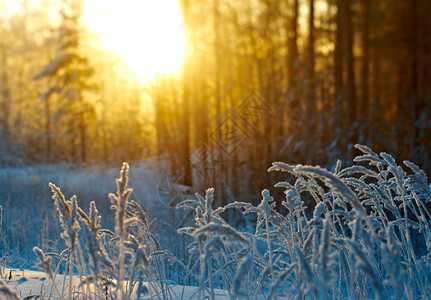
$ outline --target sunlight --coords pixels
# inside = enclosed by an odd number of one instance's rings
[[[120,2],[115,0],[86,0],[82,21],[91,31],[99,36],[102,47],[117,54],[137,77],[142,85],[154,79],[157,75],[176,73],[180,71],[185,52],[185,36],[180,7],[176,0],[159,0],[155,1],[141,0],[125,0]]]

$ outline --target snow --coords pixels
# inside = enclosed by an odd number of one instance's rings
[[[5,281],[21,299],[31,296],[43,295],[47,296],[52,295],[56,295],[51,283],[44,272],[31,270],[11,268],[4,268],[3,272],[5,275]],[[199,288],[194,286],[184,286],[175,284],[171,284],[168,289],[173,299],[185,299],[196,300],[200,299],[199,294]],[[229,295],[227,291],[216,289],[214,290],[216,299],[222,300],[229,299]],[[67,288],[68,280],[62,275],[57,275],[56,280],[61,287],[64,280],[65,288]],[[79,285],[79,278],[75,277],[73,280],[75,287]],[[142,299],[150,299],[150,295],[148,295]]]

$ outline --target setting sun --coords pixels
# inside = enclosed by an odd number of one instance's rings
[[[180,7],[176,0],[161,0],[155,1],[127,0],[119,2],[114,0],[86,0],[85,4],[83,22],[91,31],[99,36],[102,47],[117,54],[137,77],[140,82],[144,83],[149,81],[158,75],[179,72],[185,53],[185,36]]]

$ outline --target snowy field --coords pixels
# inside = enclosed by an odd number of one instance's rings
[[[43,296],[47,299],[51,298],[56,299],[57,295],[51,283],[44,272],[30,270],[5,268],[3,271],[7,279],[11,273],[11,278],[6,280],[7,283],[11,291],[23,299],[36,299]],[[171,284],[168,289],[168,293],[171,299],[187,299],[194,300],[201,299],[200,296],[198,287],[188,286],[183,286],[175,284]],[[68,281],[67,276],[61,275],[57,275],[55,280],[58,286],[67,289],[68,287]],[[219,290],[215,289],[215,298],[222,300],[229,299],[228,291]],[[153,295],[140,298],[142,299],[158,299],[161,295],[155,294]],[[80,281],[79,277],[74,277],[73,282],[75,287],[79,285]]]
[[[3,227],[0,233],[0,255],[8,254],[8,262],[15,266],[27,268],[35,268],[35,258],[32,249],[35,245],[45,247],[53,251],[61,250],[61,240],[59,236],[59,222],[48,183],[52,182],[61,189],[67,198],[76,195],[80,206],[87,211],[91,201],[95,201],[98,208],[103,216],[102,221],[103,227],[112,229],[114,222],[114,214],[110,207],[111,206],[108,194],[116,190],[115,180],[118,176],[121,166],[109,168],[81,168],[67,164],[53,165],[0,169],[0,203],[3,207]],[[175,209],[169,205],[175,191],[171,191],[166,185],[169,172],[159,161],[149,161],[131,165],[130,170],[130,185],[133,189],[133,199],[139,203],[148,214],[150,218],[159,220],[153,225],[160,229],[163,225],[163,230],[176,231],[173,216],[177,215]]]
[[[262,200],[258,206],[242,202],[231,203],[224,207],[214,207],[214,189],[181,202],[175,210],[167,204],[176,196],[171,186],[166,191],[165,172],[155,161],[130,166],[126,164],[120,169],[98,170],[72,169],[65,165],[0,171],[3,213],[3,226],[1,230],[1,274],[9,288],[23,298],[40,294],[46,299],[56,299],[58,294],[67,299],[290,299],[429,299],[431,295],[431,218],[430,209],[431,189],[426,176],[418,167],[408,161],[399,166],[388,153],[376,154],[366,147],[356,146],[364,153],[355,158],[353,165],[345,167],[339,162],[332,172],[319,167],[274,163],[269,171],[286,173],[286,180],[275,185],[285,190],[285,199],[273,199],[268,190],[262,191]],[[222,217],[229,211],[235,211],[253,221],[247,229],[234,227]],[[274,208],[276,200],[285,208],[282,214]],[[49,181],[56,183],[47,190],[45,183]]]

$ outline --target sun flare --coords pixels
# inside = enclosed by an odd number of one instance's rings
[[[94,33],[98,35],[103,48],[118,55],[135,75],[140,82],[144,84],[159,75],[179,72],[185,55],[185,35],[180,8],[177,0],[159,0],[155,1],[143,0],[125,0],[121,1],[115,0],[86,0],[82,22]]]

